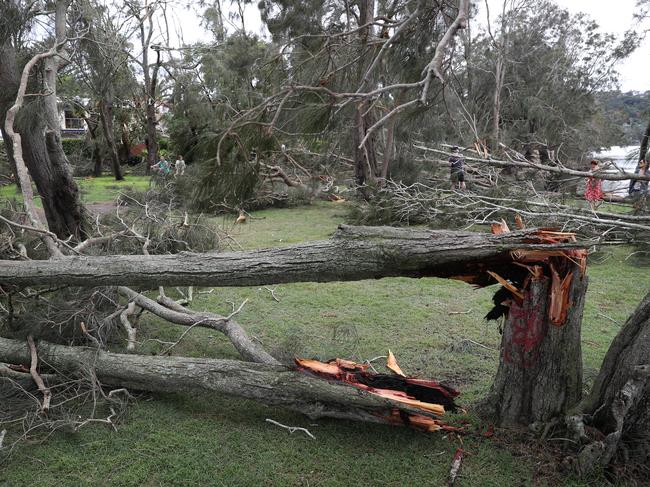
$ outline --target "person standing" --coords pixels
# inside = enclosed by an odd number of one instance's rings
[[[184,160],[182,155],[178,155],[177,159],[175,162],[175,175],[176,177],[185,175],[184,174],[185,168],[186,168],[186,164]]]
[[[587,180],[584,196],[589,203],[590,209],[594,212],[597,207],[599,206],[603,199],[602,183],[602,179],[600,179],[590,176]],[[599,164],[597,160],[592,160],[590,172],[594,173],[600,170]]]
[[[167,176],[171,171],[170,165],[167,160],[163,157],[161,157],[161,159],[154,165],[150,168],[157,172],[163,176]]]
[[[452,155],[449,159],[450,169],[450,177],[452,185],[452,189],[465,189],[466,187],[465,181],[464,164],[464,159],[460,152],[459,147],[455,146],[452,149]]]

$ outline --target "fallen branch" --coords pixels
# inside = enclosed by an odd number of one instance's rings
[[[448,483],[448,487],[453,487],[459,473],[463,458],[464,452],[463,448],[458,448],[455,453],[452,462],[449,475]]]
[[[43,401],[40,409],[43,414],[47,414],[49,410],[51,398],[51,393],[49,388],[45,384],[37,370],[38,360],[38,356],[34,342],[33,337],[29,334],[27,341],[30,353],[30,373],[39,390],[43,396]]]
[[[300,431],[303,432],[311,438],[315,440],[316,439],[314,435],[305,428],[288,426],[280,423],[274,420],[267,418],[266,417],[266,422],[273,424],[277,426],[288,430],[290,434],[292,434],[296,431]]]
[[[127,351],[134,351],[136,344],[136,330],[131,324],[129,320],[129,316],[135,312],[135,303],[130,302],[124,310],[120,314],[120,320],[127,333]]]
[[[280,301],[275,294],[275,289],[273,289],[267,286],[264,286],[264,289],[268,291],[269,291],[270,294],[274,301],[279,302],[281,302]]]
[[[279,362],[269,354],[257,343],[252,340],[241,326],[231,319],[241,311],[246,301],[241,304],[238,310],[234,310],[230,315],[225,317],[209,312],[195,312],[184,308],[173,300],[161,297],[162,303],[158,303],[126,287],[118,287],[118,292],[137,305],[161,318],[173,323],[190,327],[198,326],[212,329],[222,332],[227,336],[244,359],[249,361],[270,364],[279,364]]]

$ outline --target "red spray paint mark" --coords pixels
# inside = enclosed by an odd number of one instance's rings
[[[545,314],[541,302],[533,306],[529,305],[530,296],[527,292],[524,301],[525,305],[520,305],[513,301],[509,311],[508,321],[513,330],[504,332],[508,334],[504,348],[504,361],[519,367],[528,368],[534,365],[537,361],[539,357],[539,346],[546,334],[546,325]]]

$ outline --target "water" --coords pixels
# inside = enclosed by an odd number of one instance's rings
[[[603,149],[592,154],[592,158],[602,161],[601,166],[610,161],[616,166],[611,168],[608,172],[617,172],[616,168],[617,167],[626,172],[634,172],[638,162],[639,146],[614,146],[607,150]],[[609,181],[605,180],[603,183],[603,191],[622,196],[628,195],[629,180],[617,181]]]

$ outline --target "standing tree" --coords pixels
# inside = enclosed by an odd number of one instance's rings
[[[165,3],[158,0],[144,0],[143,4],[137,0],[126,0],[125,5],[134,20],[141,51],[139,56],[130,55],[131,59],[138,67],[143,78],[142,85],[142,102],[144,109],[146,131],[147,161],[147,174],[150,167],[157,162],[159,149],[157,128],[159,81],[159,73],[162,63],[161,52],[162,46],[157,43],[156,28],[154,24],[154,17],[160,13],[164,16],[166,7]],[[150,50],[155,51],[155,62],[150,62]]]
[[[24,159],[40,196],[50,230],[60,237],[79,237],[84,234],[83,221],[84,208],[81,202],[78,188],[72,176],[72,171],[62,148],[57,103],[57,72],[65,57],[62,50],[67,42],[66,25],[66,15],[69,0],[57,0],[53,13],[43,12],[36,3],[13,1],[3,2],[0,8],[0,32],[2,47],[0,62],[0,79],[4,80],[2,101],[0,105],[0,115],[4,121],[9,108],[14,102],[18,88],[22,67],[18,59],[26,49],[25,40],[37,17],[43,16],[52,21],[54,34],[51,42],[55,46],[56,54],[41,60],[35,68],[39,75],[31,78],[30,91],[42,94],[31,98],[16,116],[17,130],[21,133]],[[6,127],[3,127],[3,137],[6,141]]]

